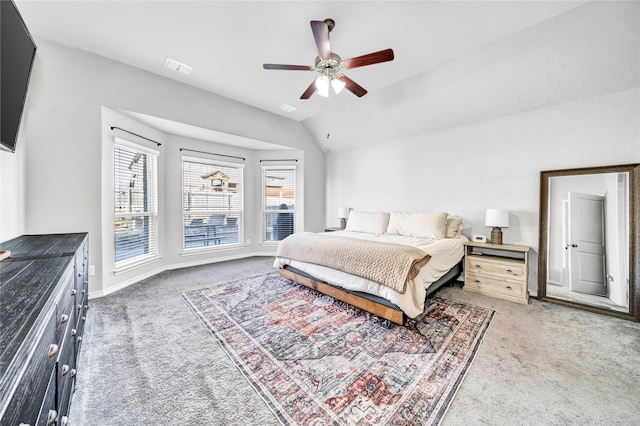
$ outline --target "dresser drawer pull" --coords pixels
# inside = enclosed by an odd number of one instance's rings
[[[77,331],[75,328],[71,330],[71,336],[76,336],[77,332]]]
[[[80,311],[82,308],[82,304],[78,304],[77,306],[77,310]]]
[[[81,318],[84,323],[86,320],[86,316],[84,316]]]
[[[64,314],[61,316],[60,323],[61,324],[63,324],[67,322],[69,318],[68,315]]]
[[[82,340],[82,336],[78,336],[77,338],[77,342],[80,343]]]
[[[63,416],[61,419],[60,424],[60,426],[67,426],[68,424],[68,418],[67,416]]]
[[[481,265],[477,264],[473,266],[477,267],[475,268],[481,269]]]
[[[514,272],[510,269],[506,269],[506,272],[510,273]]]
[[[72,289],[71,294],[73,296],[75,296],[77,294],[77,290],[76,289]]]
[[[510,290],[513,288],[511,286],[506,286],[505,288]]]
[[[75,369],[71,369],[71,373],[70,377],[74,378],[76,376],[77,372],[77,370]]]
[[[59,346],[56,344],[51,344],[48,351],[48,358],[50,358],[54,356],[58,353],[59,349]]]
[[[47,420],[46,425],[49,426],[54,424],[56,420],[58,415],[57,411],[52,409],[53,410],[49,410]]]
[[[480,283],[481,281],[477,279],[475,281],[476,283]]]
[[[69,372],[70,368],[67,364],[63,365],[61,374],[63,377]]]

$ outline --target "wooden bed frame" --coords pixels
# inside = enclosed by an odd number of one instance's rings
[[[404,325],[405,316],[404,312],[397,307],[391,307],[366,297],[367,295],[363,293],[357,294],[331,285],[308,275],[280,267],[279,271],[280,275],[297,283],[305,286],[344,302],[345,302],[400,325]],[[455,281],[461,272],[461,263],[452,268],[453,273],[448,273],[429,287],[426,295],[431,295],[440,288],[445,285]]]

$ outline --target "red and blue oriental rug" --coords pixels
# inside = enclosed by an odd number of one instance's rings
[[[399,326],[283,278],[277,272],[251,278],[219,284],[207,288],[183,293],[184,299],[284,425],[430,425],[439,423],[472,361],[493,316],[492,310],[438,297],[428,299],[424,314]]]

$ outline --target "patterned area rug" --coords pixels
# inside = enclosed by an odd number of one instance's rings
[[[437,297],[428,300],[424,314],[400,326],[283,278],[276,272],[252,278],[219,284],[203,289],[182,293],[183,298],[209,330],[284,425],[430,425],[439,423],[471,363],[493,316],[491,310]]]

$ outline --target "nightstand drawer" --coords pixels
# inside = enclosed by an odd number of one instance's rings
[[[526,275],[524,268],[524,264],[507,261],[496,261],[486,260],[476,256],[471,256],[467,258],[467,271],[470,273],[484,273],[502,276],[515,279],[523,279]]]
[[[517,297],[526,297],[526,290],[523,282],[514,281],[475,274],[468,271],[465,281],[465,288],[473,289]]]

